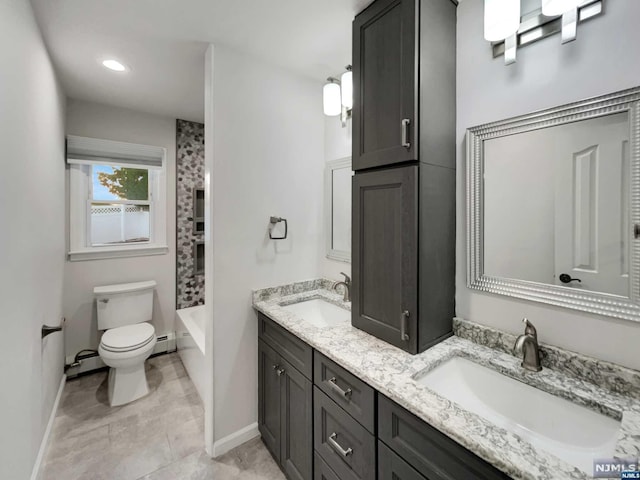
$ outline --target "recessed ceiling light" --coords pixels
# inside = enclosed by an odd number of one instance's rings
[[[123,72],[127,70],[127,67],[118,61],[113,59],[107,59],[103,61],[102,60],[102,65],[107,68],[111,70],[119,72]]]

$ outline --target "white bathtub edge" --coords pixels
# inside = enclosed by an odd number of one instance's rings
[[[204,338],[193,338],[198,335],[204,337],[204,333],[199,331],[195,332],[193,322],[189,315],[196,309],[204,309],[204,306],[198,306],[176,311],[176,347],[181,360],[201,399],[204,402],[206,371],[206,362],[205,355],[203,350]]]

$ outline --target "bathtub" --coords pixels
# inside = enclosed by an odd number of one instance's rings
[[[176,340],[177,350],[182,361],[202,400],[204,401],[205,383],[205,305],[176,310]]]

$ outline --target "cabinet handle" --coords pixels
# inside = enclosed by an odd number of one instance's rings
[[[328,382],[330,387],[337,393],[341,396],[346,398],[350,397],[352,393],[352,389],[350,387],[346,390],[341,389],[337,384],[336,377],[331,377]]]
[[[408,331],[409,327],[408,323],[409,317],[410,315],[408,310],[406,310],[402,312],[401,317],[400,334],[402,342],[403,341],[409,341],[409,336]]]
[[[412,146],[411,145],[409,138],[409,129],[411,121],[410,120],[405,118],[406,119],[402,119],[401,124],[401,142],[402,146],[408,149]]]
[[[285,372],[285,369],[283,368],[278,368],[276,372],[278,376],[282,376]]]
[[[336,441],[337,435],[338,434],[334,432],[329,436],[328,441],[329,445],[338,453],[345,458],[349,456],[353,453],[353,449],[351,448],[347,448],[346,450]]]

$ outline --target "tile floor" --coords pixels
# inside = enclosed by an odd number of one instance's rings
[[[108,406],[107,394],[106,371],[68,381],[64,390],[39,480],[202,480],[206,479],[227,480],[284,480],[284,476],[260,440],[255,439],[215,460],[210,459],[204,451],[203,428],[203,409],[199,396],[176,353],[154,357],[147,361],[147,373],[151,394],[126,406],[112,408]]]

